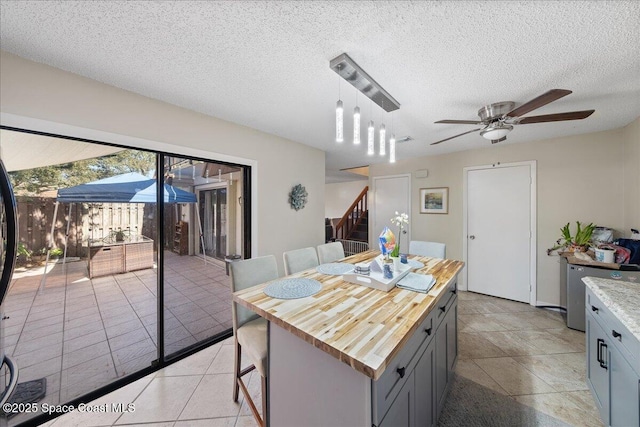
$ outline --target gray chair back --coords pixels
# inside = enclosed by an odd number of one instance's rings
[[[284,266],[285,270],[285,275],[293,274],[319,265],[318,257],[315,248],[311,247],[288,251],[283,253]]]
[[[345,257],[344,247],[341,242],[334,242],[325,244],[317,246],[318,259],[320,264],[330,263],[341,259]]]
[[[446,246],[444,243],[423,241],[410,241],[409,249],[409,253],[414,255],[418,255],[444,259],[446,255]]]
[[[230,263],[232,292],[234,292],[248,288],[278,278],[277,262],[273,255],[266,256],[243,260]],[[252,311],[233,302],[232,305],[233,325],[234,331],[245,323],[258,317],[258,315]]]

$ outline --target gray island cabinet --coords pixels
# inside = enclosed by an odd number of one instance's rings
[[[426,265],[416,273],[431,274],[438,280],[428,295],[395,288],[388,293],[343,281],[342,276],[327,276],[310,269],[293,276],[318,279],[323,285],[322,291],[314,296],[295,300],[277,300],[264,295],[262,285],[234,294],[234,300],[269,320],[268,395],[268,425],[275,427],[302,426],[422,427],[436,425],[450,387],[457,356],[457,275],[464,265],[460,261],[413,257]],[[361,263],[376,254],[370,252],[349,257],[342,262]]]
[[[640,424],[640,283],[623,282],[586,276],[583,280],[587,286],[585,306],[586,314],[587,381],[602,420],[607,426],[636,427]]]

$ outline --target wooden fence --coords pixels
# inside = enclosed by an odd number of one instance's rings
[[[67,246],[67,256],[87,257],[89,240],[96,240],[104,238],[117,231],[121,230],[132,235],[143,235],[155,240],[156,233],[155,226],[155,205],[140,203],[75,203],[71,204],[60,203],[54,229],[55,247],[64,250],[64,246],[67,223],[66,218],[70,219]],[[17,204],[19,241],[35,254],[47,250],[55,206],[55,199],[18,196],[16,200]]]

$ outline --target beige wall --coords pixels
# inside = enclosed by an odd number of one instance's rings
[[[463,167],[533,160],[537,161],[537,298],[539,303],[560,305],[559,272],[559,258],[547,256],[546,251],[560,236],[560,228],[568,222],[591,222],[616,229],[619,235],[628,228],[627,223],[635,222],[625,217],[637,216],[639,201],[637,167],[638,142],[630,141],[638,136],[638,118],[630,128],[521,144],[503,144],[480,149],[437,156],[398,161],[394,166],[389,164],[371,165],[371,177],[413,172],[425,168],[429,170],[428,178],[419,179],[412,176],[412,196],[411,235],[413,240],[430,240],[446,242],[448,258],[463,259]],[[417,202],[420,188],[449,187],[449,215],[420,215]],[[622,185],[624,166],[637,168],[626,173],[636,187],[625,189]],[[625,150],[635,150],[636,161],[625,160]],[[479,145],[487,142],[479,138]]]
[[[368,180],[361,180],[359,181],[355,181],[340,183],[325,184],[325,218],[341,218],[357,197],[368,184]]]
[[[631,228],[640,229],[640,119],[638,119],[626,127],[622,131],[624,144],[623,148],[624,152],[624,231],[627,237]]]
[[[113,137],[109,142],[121,143],[131,136],[164,150],[171,150],[178,154],[202,153],[213,159],[225,160],[242,158],[254,163],[255,206],[253,206],[255,255],[275,254],[282,274],[282,251],[324,243],[324,152],[298,143],[148,98],[47,66],[26,60],[5,52],[0,52],[0,110],[5,118],[9,114],[73,126],[83,129],[106,132]],[[288,202],[290,188],[299,183],[305,186],[309,194],[307,206],[299,212],[291,209]],[[141,142],[132,146],[139,148],[150,148]]]

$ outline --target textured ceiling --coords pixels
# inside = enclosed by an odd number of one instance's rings
[[[1,1],[0,6],[1,49],[153,98],[291,139],[326,151],[328,183],[339,169],[386,161],[378,156],[367,157],[365,144],[355,149],[350,143],[350,113],[355,105],[355,89],[342,81],[341,91],[346,113],[345,143],[339,145],[334,142],[334,110],[338,95],[338,75],[329,68],[329,61],[345,51],[398,101],[402,107],[391,115],[385,112],[384,123],[399,137],[409,135],[415,140],[398,145],[398,159],[491,146],[477,132],[431,147],[429,143],[473,129],[472,125],[433,124],[440,119],[475,119],[478,108],[493,102],[514,100],[518,105],[552,88],[571,89],[574,93],[529,114],[534,115],[595,108],[596,112],[586,120],[516,126],[502,145],[619,128],[640,117],[640,1],[489,2],[483,1],[403,2],[399,1],[301,2],[81,1]],[[363,123],[382,121],[382,110],[360,95]]]

